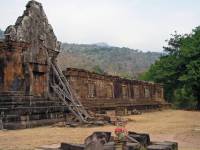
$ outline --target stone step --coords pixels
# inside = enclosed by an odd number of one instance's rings
[[[44,112],[39,114],[35,113],[35,114],[33,113],[24,115],[16,114],[18,113],[14,114],[8,114],[4,116],[3,115],[3,119],[2,117],[4,123],[15,122],[25,121],[34,120],[36,121],[41,119],[45,119],[56,118],[60,116],[60,115],[63,116],[63,113],[59,112]]]
[[[20,95],[0,95],[0,98],[4,99],[8,98],[6,99],[15,98],[22,98],[20,99],[24,98],[29,99],[33,99],[34,98],[35,99],[39,99],[43,98],[44,100],[44,97],[42,97],[36,96],[38,97],[34,96]]]
[[[40,106],[44,105],[48,106],[55,105],[62,105],[62,102],[58,101],[13,101],[11,102],[0,102],[0,106],[3,107],[9,107],[13,106],[11,107],[24,106]]]
[[[0,92],[0,95],[24,95],[24,91],[3,91],[5,92]]]
[[[3,122],[15,122],[20,120],[20,115],[14,114],[8,114],[4,116],[3,117]]]
[[[20,103],[22,104],[14,104],[16,105],[10,104],[11,105],[7,104],[5,105],[0,105],[1,109],[0,110],[13,110],[27,108],[27,109],[32,108],[44,108],[57,107],[66,106],[61,103],[38,103],[30,104],[28,103],[24,104]]]
[[[13,122],[3,123],[4,130],[5,129],[11,129],[9,130],[20,129],[31,128],[39,126],[50,125],[54,123],[60,122],[65,120],[62,118],[56,118],[54,119],[43,119],[35,121],[36,120],[29,121],[17,122]]]
[[[3,114],[5,118],[8,115],[14,115],[12,114],[18,115],[22,115],[37,114],[44,114],[54,112],[69,112],[67,107],[65,106],[46,106],[42,107],[17,107],[8,109],[4,109],[0,108],[0,114]]]
[[[0,95],[0,102],[25,102],[29,101],[33,102],[40,101],[61,101],[56,97],[51,98],[51,100],[47,99],[49,98],[39,97],[34,97],[20,96],[15,96],[7,97],[9,96],[1,97]]]
[[[145,109],[152,108],[150,109],[155,108],[160,108],[160,104],[154,104],[156,103],[148,104],[137,104],[125,103],[121,104],[117,103],[105,103],[107,102],[103,103],[96,103],[98,102],[94,103],[96,102],[92,103],[84,103],[83,101],[83,105],[87,107],[108,107],[106,108],[111,107],[111,108],[116,107],[131,107],[135,108],[134,107],[143,109],[143,108]]]
[[[93,104],[111,104],[115,103],[116,104],[131,105],[142,105],[147,104],[145,105],[152,104],[159,104],[158,102],[150,101],[137,101],[123,100],[114,100],[116,101],[111,100],[107,100],[101,99],[103,100],[83,100],[82,103]]]

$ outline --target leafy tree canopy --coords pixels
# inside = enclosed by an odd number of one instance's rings
[[[179,105],[179,106],[187,108],[196,105],[196,109],[200,109],[200,53],[200,27],[196,27],[190,34],[180,35],[176,31],[168,41],[168,46],[164,47],[164,50],[167,54],[163,56],[152,65],[149,70],[140,76],[140,79],[149,80],[156,82],[163,83],[165,88],[165,96],[168,101],[177,104],[177,100]],[[182,105],[181,101],[188,101],[193,101],[186,105]],[[190,104],[193,103],[193,105]]]

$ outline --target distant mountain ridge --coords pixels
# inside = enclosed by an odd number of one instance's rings
[[[88,44],[75,44],[63,43],[62,46],[62,50],[58,57],[58,63],[62,70],[64,70],[68,67],[71,67],[85,69],[91,71],[103,70],[99,72],[102,72],[113,75],[116,75],[128,78],[137,78],[138,75],[143,72],[147,70],[150,66],[152,64],[157,60],[158,60],[162,53],[154,52],[144,52],[124,47],[121,48],[117,47],[110,46],[109,44],[102,42],[98,42],[100,43]],[[0,39],[4,38],[4,33],[5,32],[0,29]]]
[[[94,45],[102,47],[112,47],[110,45],[104,42],[101,42],[97,43],[91,44]]]
[[[154,52],[144,52],[137,50],[132,49],[123,47],[122,48],[109,46],[109,45],[105,43],[99,45],[97,44],[75,44],[63,43],[62,46],[62,51],[59,55],[58,58],[58,62],[62,70],[66,69],[67,67],[71,67],[84,69],[92,71],[96,71],[97,66],[105,72],[112,75],[116,75],[129,78],[137,78],[138,75],[143,72],[147,70],[150,66],[152,64],[162,55],[162,53]]]

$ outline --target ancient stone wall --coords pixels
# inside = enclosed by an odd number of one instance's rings
[[[49,93],[49,76],[50,78],[49,69],[50,69],[48,61],[56,58],[60,48],[56,37],[51,26],[48,21],[41,4],[35,1],[29,1],[24,12],[22,16],[18,17],[15,25],[8,26],[5,32],[5,40],[0,43],[0,61],[1,65],[0,74],[0,87],[2,92],[13,91],[19,91],[29,95],[40,96],[47,96]]]
[[[143,105],[164,104],[165,102],[163,95],[163,89],[162,85],[143,81],[133,80],[124,79],[116,76],[104,75],[100,75],[95,73],[80,69],[72,68],[68,68],[63,72],[67,78],[75,91],[79,100],[87,107],[91,109],[94,108],[108,108],[123,107],[127,107]]]
[[[18,43],[14,42],[10,43],[1,42],[0,45],[0,64],[1,68],[0,75],[1,80],[0,83],[0,87],[1,91],[10,91],[8,90],[17,91],[24,91],[24,87],[23,85],[24,81],[24,77],[22,63],[22,58],[23,56],[21,55],[24,48],[26,48],[26,44],[22,43]]]
[[[28,2],[25,10],[22,16],[18,17],[15,25],[8,26],[5,32],[5,39],[0,41],[0,114],[3,121],[3,127],[11,129],[20,128],[24,128],[53,123],[64,119],[65,114],[64,112],[68,111],[67,107],[53,94],[50,85],[52,81],[51,63],[56,61],[57,54],[59,53],[59,42],[58,42],[51,26],[48,21],[41,4],[33,0]]]
[[[35,63],[29,63],[25,62],[26,56],[26,52],[28,49],[30,45],[26,43],[22,42],[8,41],[10,42],[1,42],[0,45],[0,63],[1,67],[0,74],[0,86],[1,92],[15,91],[24,92],[24,94],[28,95],[43,96],[48,92],[47,85],[47,70],[48,66],[47,64]]]

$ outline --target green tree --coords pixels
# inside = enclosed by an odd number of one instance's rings
[[[95,65],[94,67],[93,65],[92,71],[94,71],[96,73],[101,74],[105,74],[104,70],[102,69],[101,68],[99,65]]]
[[[200,110],[200,53],[200,27],[196,27],[190,34],[180,35],[176,33],[168,40],[168,46],[163,48],[167,55],[163,56],[157,61],[153,64],[147,72],[140,76],[140,79],[149,80],[160,83],[164,84],[165,91],[165,95],[166,99],[170,102],[175,102],[175,100],[181,101],[181,99],[185,101],[189,99],[196,101],[196,108]]]

